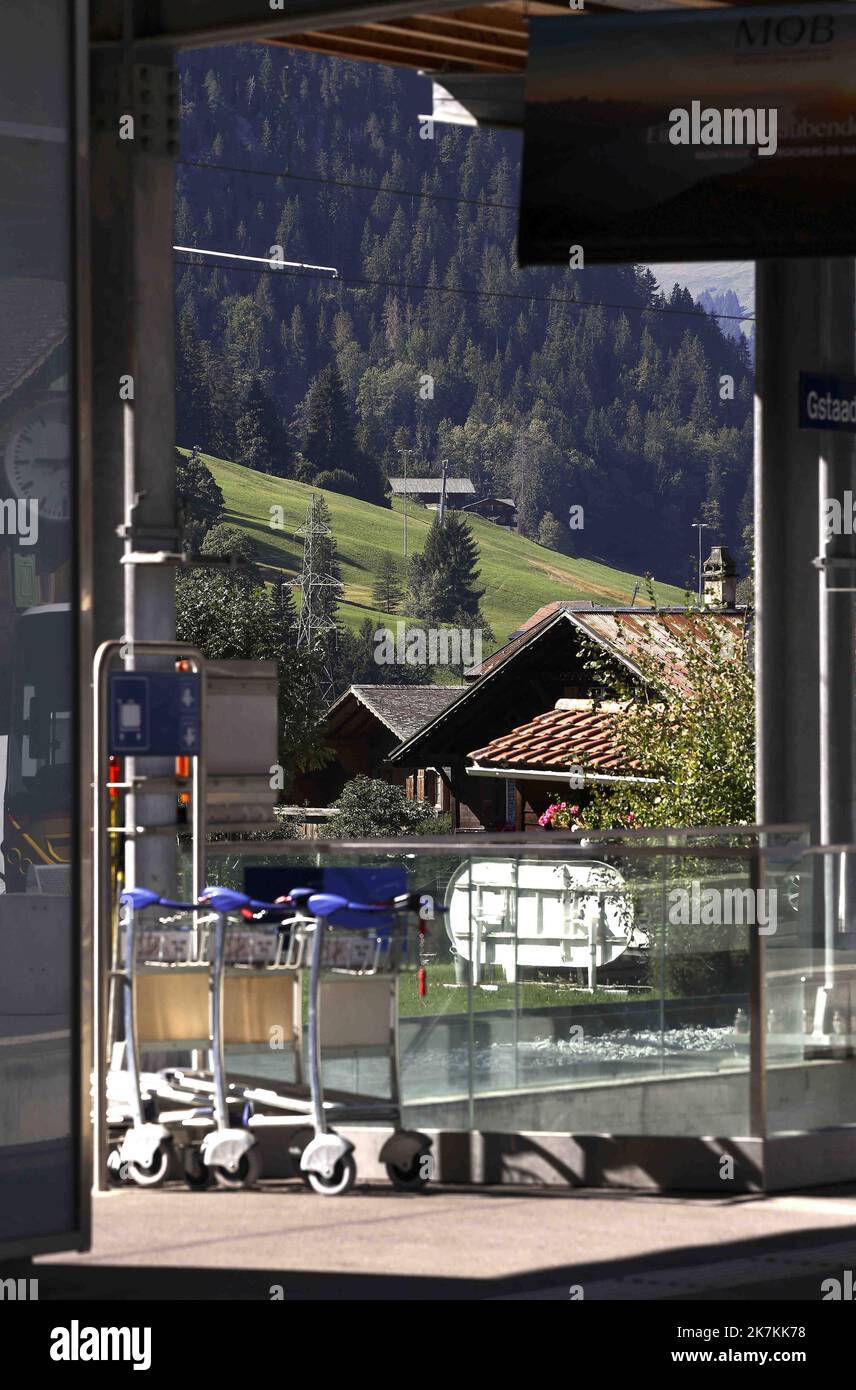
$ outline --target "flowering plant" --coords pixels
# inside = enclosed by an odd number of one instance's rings
[[[576,805],[569,807],[566,802],[552,802],[539,818],[539,825],[545,828],[564,829],[578,829],[579,825],[580,808]]]
[[[587,823],[585,813],[581,813],[579,805],[568,806],[566,802],[557,802],[553,801],[539,818],[539,825],[545,828],[558,829],[583,830],[593,828],[591,824]],[[629,829],[637,827],[639,823],[637,812],[630,810],[616,816],[613,821],[612,828],[617,829],[625,828]]]

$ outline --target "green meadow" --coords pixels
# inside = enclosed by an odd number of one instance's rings
[[[480,549],[481,584],[485,589],[483,609],[501,643],[542,605],[555,600],[590,599],[608,606],[629,603],[640,576],[616,570],[594,560],[561,555],[478,517],[471,517],[472,530]],[[272,579],[278,570],[293,578],[299,576],[303,544],[299,532],[313,488],[295,481],[272,477],[208,455],[202,455],[223,491],[227,522],[245,530],[257,544],[261,563]],[[330,510],[345,588],[339,616],[349,626],[357,629],[364,620],[385,621],[390,617],[373,605],[372,589],[382,556],[388,551],[403,560],[403,508],[398,501],[389,509],[323,490]],[[434,514],[419,504],[408,501],[408,553],[421,551]],[[655,584],[655,593],[662,604],[683,604],[685,595],[674,586]],[[272,529],[271,519],[280,515],[271,508],[282,508],[282,529]]]

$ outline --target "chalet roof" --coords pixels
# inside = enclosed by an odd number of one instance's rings
[[[610,608],[597,606],[591,601],[561,601],[546,605],[540,609],[510,637],[508,642],[467,673],[471,682],[497,668],[535,636],[539,630],[566,618],[578,629],[614,654],[629,669],[638,675],[637,661],[644,652],[671,667],[671,682],[678,689],[686,689],[686,680],[682,678],[681,657],[689,640],[703,640],[703,628],[697,609],[678,608],[653,610],[649,607]],[[722,631],[723,641],[737,649],[744,630],[746,610],[739,608],[725,611],[705,610],[705,620],[713,620]]]
[[[577,764],[602,772],[632,770],[638,765],[624,754],[617,736],[617,718],[623,707],[619,702],[596,702],[591,699],[560,699],[553,709],[468,754],[468,759],[479,766],[523,768],[567,773],[569,767]]]
[[[430,741],[435,732],[450,733],[450,720],[467,722],[477,704],[507,674],[513,692],[513,667],[524,654],[530,664],[537,659],[537,648],[543,642],[573,641],[574,636],[588,637],[613,656],[632,676],[641,677],[637,662],[643,650],[666,662],[666,679],[678,695],[688,684],[680,663],[680,654],[689,637],[703,635],[697,611],[678,608],[657,611],[639,607],[619,609],[597,608],[589,602],[565,601],[546,605],[526,622],[505,646],[487,658],[469,679],[468,687],[456,703],[440,713],[417,734],[392,751],[389,760],[405,764],[411,757],[420,758],[423,739]],[[705,617],[713,619],[737,655],[745,624],[745,609],[722,612],[709,611]]]
[[[463,686],[419,685],[406,686],[384,685],[352,685],[334,703],[327,712],[326,721],[328,734],[343,726],[357,705],[372,715],[399,740],[408,739],[458,698],[464,690]]]
[[[404,477],[390,477],[388,481],[394,494],[400,495],[421,492],[435,493],[439,497],[442,491],[442,479],[436,478],[416,478],[408,477],[405,483]],[[450,477],[446,480],[446,495],[457,494],[475,494],[474,484],[468,478]]]

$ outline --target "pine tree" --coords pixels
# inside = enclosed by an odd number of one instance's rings
[[[373,600],[378,608],[385,613],[394,613],[403,597],[403,589],[401,584],[399,566],[394,556],[387,552],[381,559],[372,593]]]
[[[323,706],[329,703],[335,680],[337,633],[337,609],[343,589],[335,539],[332,532],[330,509],[321,493],[312,493],[304,522],[298,533],[303,539],[303,558],[300,582],[301,604],[297,620],[296,641],[299,648],[313,654],[319,662],[318,697]]]
[[[416,616],[426,622],[435,623],[452,622],[460,612],[475,619],[480,616],[479,602],[485,591],[475,587],[481,571],[477,569],[479,553],[467,519],[460,512],[447,512],[442,527],[437,515],[429,532],[423,552],[412,559],[408,575],[408,589],[409,605]]]
[[[316,376],[309,388],[295,418],[295,431],[301,452],[314,466],[316,472],[341,468],[352,472],[357,449],[352,418],[337,366],[332,362]]]
[[[264,472],[288,477],[288,452],[286,442],[271,400],[258,380],[253,380],[235,423],[236,461],[247,467]]]

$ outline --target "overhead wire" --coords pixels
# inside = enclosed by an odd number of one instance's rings
[[[390,281],[385,279],[345,275],[340,272],[335,277],[287,270],[283,265],[266,261],[265,268],[246,265],[221,267],[225,271],[239,273],[268,274],[300,280],[317,279],[328,279],[339,285],[461,295],[485,299],[508,299],[522,301],[608,309],[629,312],[695,317],[711,321],[726,320],[741,322],[754,322],[754,315],[719,314],[700,308],[684,309],[668,306],[634,305],[555,296],[424,283]],[[188,259],[176,259],[175,264],[209,270],[222,269]],[[199,255],[213,254],[202,249],[192,248]],[[226,258],[234,253],[220,252]],[[253,260],[265,261],[262,256]]]

